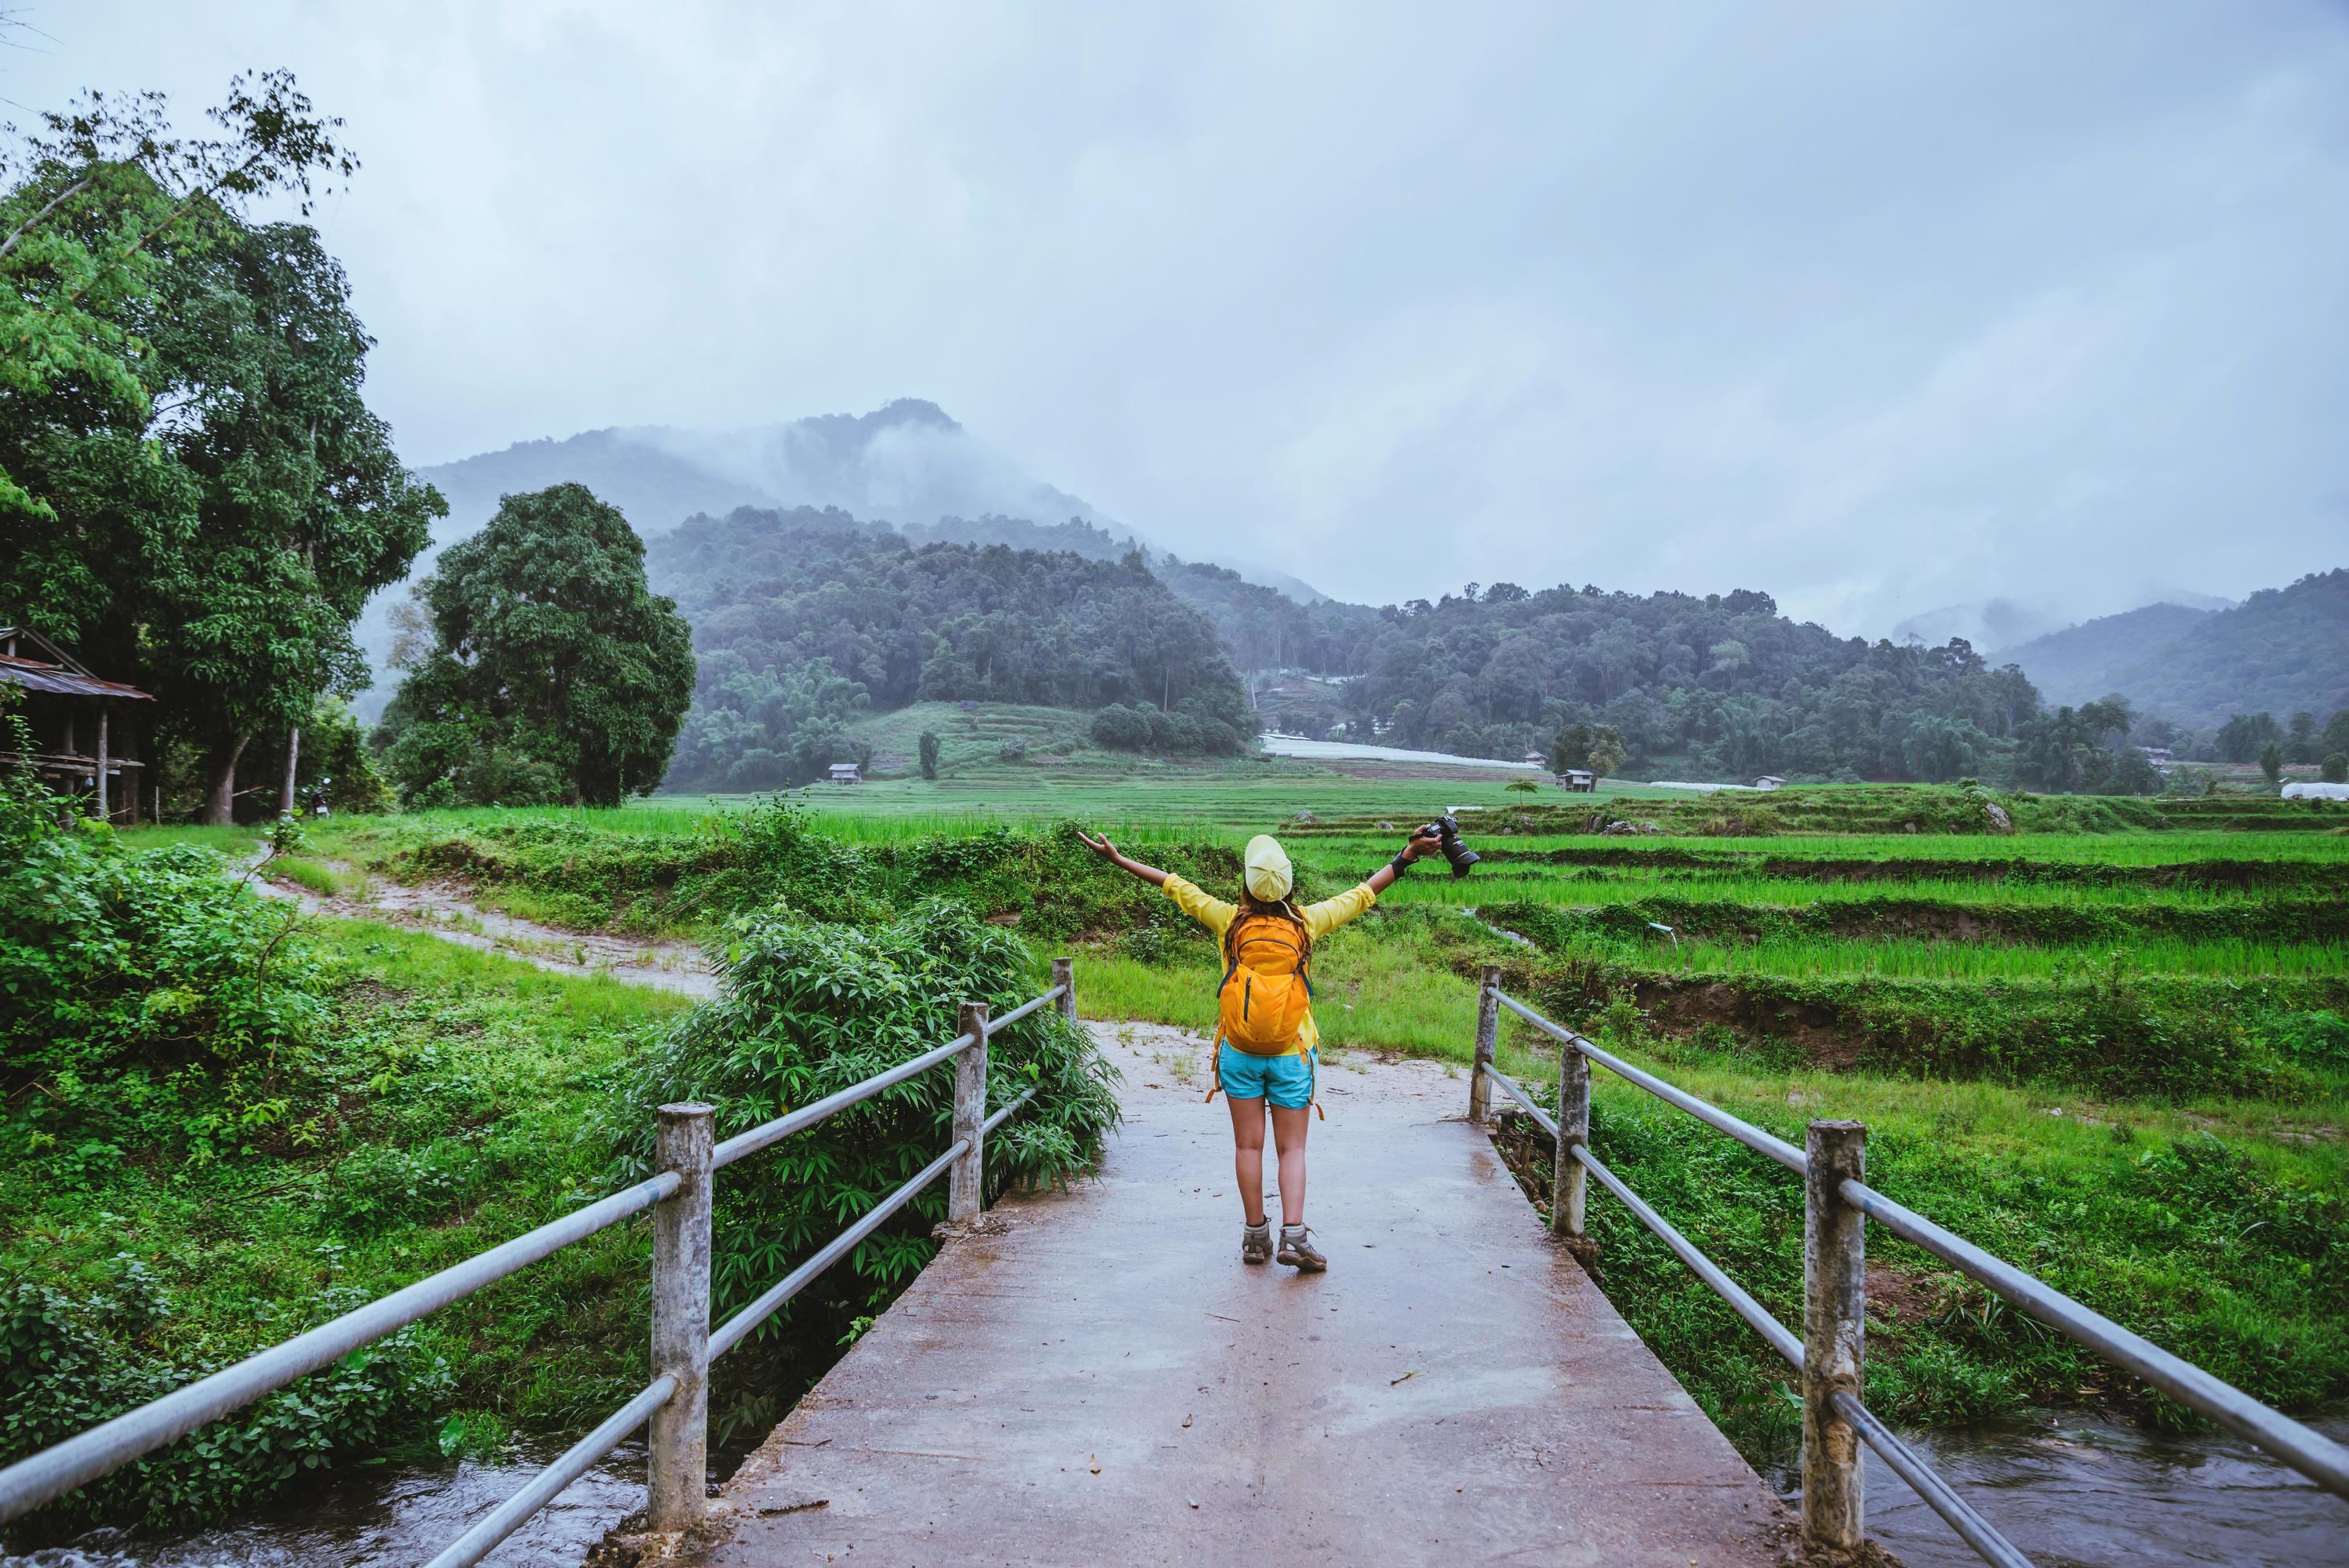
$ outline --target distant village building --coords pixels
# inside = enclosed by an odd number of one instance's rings
[[[2167,747],[2148,746],[2137,746],[2137,749],[2158,769],[2166,770],[2174,761],[2172,750]]]
[[[25,693],[18,710],[32,733],[29,755],[0,750],[0,757],[28,759],[36,772],[65,794],[88,794],[96,814],[104,820],[138,823],[140,761],[120,754],[110,727],[112,707],[127,702],[154,702],[153,696],[123,684],[104,680],[29,627],[0,626],[0,681]]]
[[[1596,777],[1593,772],[1584,769],[1568,769],[1557,774],[1559,787],[1564,789],[1576,792],[1595,792]]]
[[[1545,755],[1537,751],[1529,751],[1524,755],[1524,762],[1529,765],[1537,767],[1546,766],[1547,758]]]
[[[1764,774],[1753,779],[1752,788],[1763,790],[1774,790],[1782,787],[1786,782],[1783,777]]]
[[[863,781],[859,764],[853,762],[840,762],[830,765],[829,773],[830,781],[835,784],[858,784]]]

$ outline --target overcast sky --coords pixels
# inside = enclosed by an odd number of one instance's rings
[[[355,187],[316,215],[376,335],[372,397],[415,464],[612,424],[729,427],[927,397],[1027,468],[1184,553],[1263,560],[1342,596],[1384,602],[1483,581],[1774,593],[1789,612],[1870,634],[1930,606],[2004,593],[2095,614],[2176,588],[2235,595],[2349,562],[2349,6],[2310,3],[1428,5],[516,3],[18,0],[39,36],[0,56],[0,89],[20,119],[80,86],[167,88],[189,124],[238,67],[290,67],[366,160]]]

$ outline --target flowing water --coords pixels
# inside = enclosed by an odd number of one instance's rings
[[[512,1464],[356,1470],[317,1483],[227,1525],[156,1537],[98,1530],[67,1545],[16,1556],[0,1555],[0,1568],[408,1568],[427,1561],[529,1480],[562,1450],[559,1444],[520,1453]],[[565,1490],[484,1561],[500,1568],[578,1563],[609,1529],[645,1503],[642,1449],[631,1444]]]
[[[2041,1568],[2181,1568],[2215,1563],[2239,1568],[2349,1568],[2349,1506],[2224,1433],[2173,1437],[2068,1413],[2057,1418],[1909,1435],[1909,1439],[1951,1483]],[[509,1465],[352,1471],[234,1524],[160,1538],[98,1531],[70,1545],[0,1560],[0,1568],[293,1568],[310,1564],[379,1568],[423,1562],[525,1481],[556,1449]],[[567,1490],[487,1561],[502,1568],[576,1563],[607,1530],[643,1504],[643,1455],[632,1446]],[[1879,1461],[1868,1470],[1869,1532],[1911,1568],[1967,1568],[1980,1560]],[[2349,1439],[2349,1417],[2312,1423],[2335,1439]],[[1792,1475],[1771,1478],[1792,1501]]]
[[[2174,1437],[2076,1413],[1904,1436],[1956,1491],[2040,1568],[2180,1568],[2221,1563],[2234,1568],[2342,1568],[2349,1563],[2349,1501],[2333,1496],[2229,1434],[2209,1431]],[[1910,1568],[1968,1568],[1982,1561],[1898,1477],[1871,1457],[1866,1479],[1868,1532]],[[2349,1417],[2310,1423],[2334,1440],[2349,1440]],[[1771,1478],[1791,1502],[1797,1478],[1783,1471]]]

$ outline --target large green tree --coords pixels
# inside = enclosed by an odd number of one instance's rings
[[[192,742],[203,756],[206,818],[228,820],[238,761],[257,731],[299,723],[320,693],[353,690],[366,676],[348,629],[368,593],[402,576],[444,505],[404,469],[360,392],[369,339],[349,306],[347,279],[308,227],[246,222],[241,204],[273,191],[306,200],[357,164],[283,72],[234,82],[209,138],[175,135],[160,95],[79,99],[7,150],[0,207],[0,614],[23,617],[75,648],[108,675],[151,688],[165,699],[147,724]]]
[[[642,542],[621,513],[577,483],[506,498],[482,531],[446,551],[418,592],[429,624],[430,645],[403,651],[408,672],[383,726],[389,769],[404,797],[413,801],[511,803],[552,797],[573,804],[616,805],[626,793],[650,793],[665,773],[696,680],[689,630],[672,600],[648,591]]]
[[[192,387],[165,441],[199,486],[198,528],[157,585],[158,607],[148,634],[157,694],[203,750],[209,784],[206,820],[228,821],[237,762],[258,730],[299,722],[320,691],[354,692],[367,683],[365,662],[349,632],[368,594],[402,578],[446,504],[398,462],[387,427],[367,407],[360,390],[370,339],[349,307],[347,278],[311,229],[292,224],[238,231],[205,258],[201,275],[155,338]]]

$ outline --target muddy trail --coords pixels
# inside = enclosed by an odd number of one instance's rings
[[[701,950],[689,944],[637,941],[608,934],[566,931],[481,907],[458,888],[447,884],[403,885],[371,877],[347,862],[312,859],[342,879],[364,886],[363,893],[323,894],[274,873],[265,858],[249,868],[258,892],[298,904],[306,911],[346,918],[382,921],[411,927],[459,945],[502,954],[551,973],[583,976],[597,975],[700,998],[716,996],[721,982]]]

